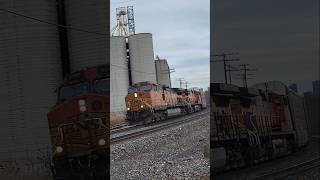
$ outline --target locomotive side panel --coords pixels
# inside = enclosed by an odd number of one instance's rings
[[[186,113],[192,113],[201,110],[201,106],[203,102],[201,102],[201,95],[199,91],[182,89],[174,88],[163,87],[157,84],[149,82],[139,82],[128,88],[128,94],[125,98],[126,105],[127,109],[127,120],[131,123],[144,124],[169,118],[169,117],[174,116],[182,115]]]
[[[307,123],[304,108],[303,100],[302,97],[299,96],[292,92],[291,91],[288,95],[288,97],[290,108],[291,115],[293,123],[295,128],[296,134],[296,142],[299,147],[304,146],[308,143],[308,140]]]
[[[212,154],[211,161],[214,168],[220,168],[217,166],[223,166],[223,169],[231,169],[235,167],[248,166],[263,161],[285,155],[300,147],[304,145],[308,142],[307,135],[307,128],[304,114],[304,110],[302,98],[295,94],[286,91],[278,94],[274,91],[270,91],[272,88],[264,90],[257,90],[246,88],[238,88],[232,85],[214,83],[210,85],[212,90],[210,98],[211,105],[210,132],[211,150]],[[282,89],[287,90],[284,86]]]

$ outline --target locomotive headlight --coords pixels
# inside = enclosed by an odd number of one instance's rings
[[[130,109],[130,107],[128,107],[127,110],[128,112]]]
[[[135,98],[139,96],[138,95],[137,93],[134,93],[134,96]]]
[[[140,108],[143,108],[145,106],[141,105]]]
[[[86,105],[86,101],[84,99],[80,99],[78,102],[79,106],[85,106]]]
[[[99,145],[102,146],[106,144],[106,141],[104,139],[100,139],[98,142]]]
[[[63,148],[61,146],[57,146],[56,148],[56,152],[60,153],[63,152]]]
[[[79,107],[80,112],[85,112],[87,110],[86,105],[86,101],[83,99],[81,99],[78,101]]]
[[[87,110],[86,107],[87,106],[80,106],[79,108],[80,112],[85,112]]]

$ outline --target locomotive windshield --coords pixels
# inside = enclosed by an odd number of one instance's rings
[[[97,93],[102,94],[106,94],[110,89],[110,79],[99,79],[101,80],[97,80],[95,84],[95,89]]]
[[[133,87],[129,87],[128,92],[128,94],[130,94],[138,91],[137,88]]]
[[[69,99],[73,97],[73,96],[80,95],[88,93],[89,89],[89,84],[87,83],[77,83],[79,84],[74,84],[65,86],[60,88],[59,95],[59,101],[64,101]]]
[[[153,88],[152,87],[151,85],[142,85],[144,86],[140,86],[138,87],[139,91],[149,91]]]
[[[142,91],[146,92],[151,90],[152,89],[152,85],[148,84],[149,85],[144,85],[136,87],[132,86],[133,87],[129,87],[128,92],[130,94],[135,92]]]

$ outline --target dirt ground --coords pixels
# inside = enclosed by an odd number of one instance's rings
[[[117,124],[121,124],[121,123],[125,122],[125,117],[126,117],[124,112],[111,112],[110,115],[110,126],[111,128],[117,125]]]

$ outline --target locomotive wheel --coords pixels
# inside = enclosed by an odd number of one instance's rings
[[[144,124],[148,124],[152,123],[154,118],[152,117],[154,116],[150,116],[148,117],[144,120]]]
[[[164,121],[165,120],[168,119],[168,114],[165,113],[164,112],[162,117]]]

